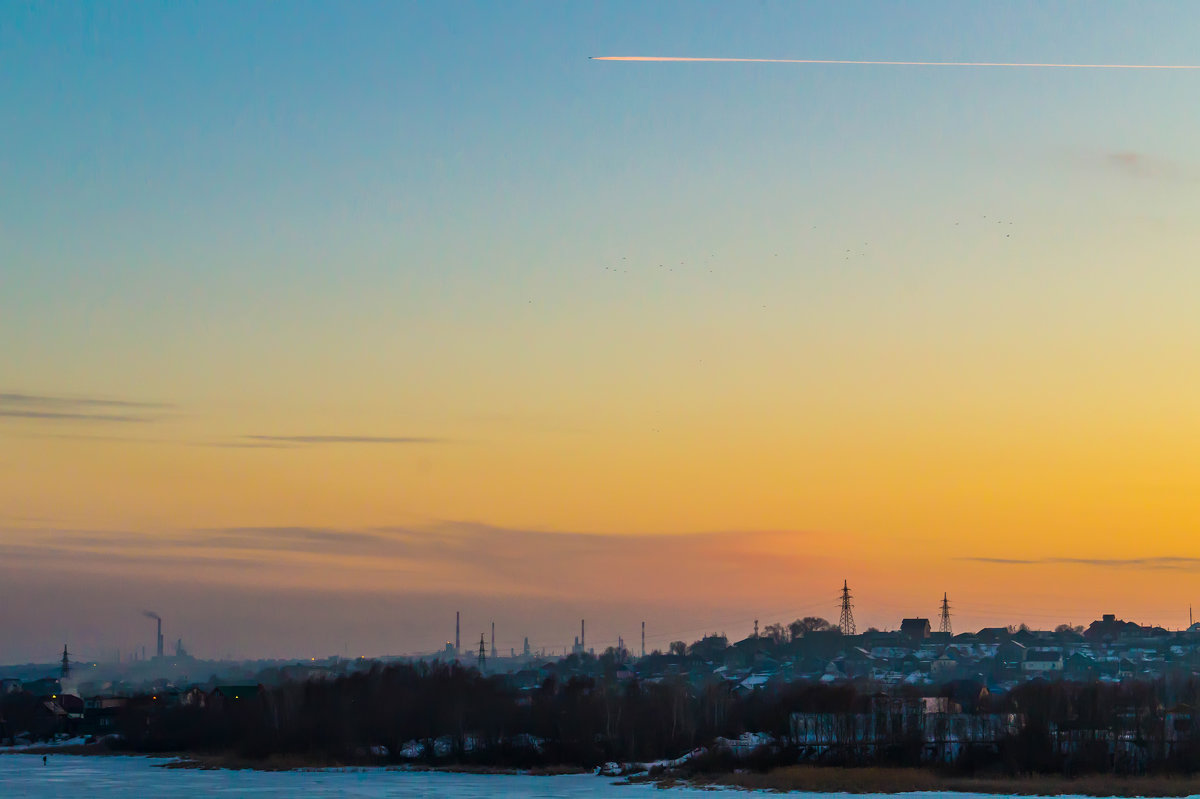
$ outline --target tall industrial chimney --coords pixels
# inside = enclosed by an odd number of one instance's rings
[[[157,627],[157,654],[158,658],[162,658],[164,655],[164,641],[162,631],[162,621],[159,617]]]
[[[491,624],[491,656],[493,660],[497,658],[497,652],[495,640],[495,624],[494,620]]]
[[[455,654],[456,656],[460,654],[461,641],[460,638],[460,612],[456,612],[456,624],[455,647]]]
[[[581,652],[586,652],[585,633],[585,620],[581,620],[581,629],[580,644]]]

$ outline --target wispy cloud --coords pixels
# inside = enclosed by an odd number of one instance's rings
[[[917,61],[879,60],[751,58],[720,57],[640,56],[591,56],[589,60],[628,62],[698,62],[721,63],[765,63],[811,65],[895,66],[910,67],[963,67],[1045,69],[1128,70],[1200,70],[1200,65],[1126,64],[1097,64],[1046,62]]]
[[[965,561],[983,563],[1018,565],[1026,565],[1039,563],[1039,561],[1026,559],[996,558],[992,557],[966,557],[958,559]]]
[[[790,597],[796,576],[822,569],[822,557],[801,554],[795,543],[805,533],[756,531],[689,534],[618,535],[495,527],[477,523],[448,521],[418,526],[345,529],[310,527],[235,527],[169,531],[152,534],[131,531],[8,529],[0,539],[0,561],[33,567],[122,576],[150,570],[186,581],[306,586],[313,590],[407,591],[453,591],[467,595],[600,598],[612,595],[614,575],[621,575],[623,596],[652,598],[664,594],[688,598],[705,592],[705,586],[724,585],[733,597],[762,591]],[[760,576],[751,585],[740,579],[749,572]]]
[[[1027,559],[987,557],[965,557],[958,560],[970,562],[1005,565],[1074,565],[1113,568],[1146,569],[1164,569],[1185,570],[1200,569],[1200,557],[1174,556],[1152,556],[1132,558],[1090,558],[1068,557],[1047,557]]]
[[[159,412],[169,409],[172,405],[101,397],[41,395],[13,392],[0,393],[0,417],[48,421],[79,421],[109,423],[138,423],[154,421],[160,416]]]
[[[176,443],[168,439],[139,436],[107,435],[72,433],[30,433],[29,437],[45,439],[53,439],[102,442],[146,444]]]
[[[74,412],[59,412],[9,409],[0,407],[0,417],[46,420],[78,420],[102,422],[135,423],[153,421],[154,417],[142,415],[114,414],[98,414]]]
[[[1174,181],[1193,181],[1197,179],[1197,173],[1185,166],[1161,157],[1131,150],[1123,150],[1103,154],[1101,161],[1107,169],[1132,178]]]
[[[191,545],[206,548],[216,548],[321,552],[331,549],[343,550],[347,548],[386,544],[387,536],[375,532],[306,527],[236,527],[232,528],[217,528],[196,531]]]
[[[240,442],[232,442],[224,446],[241,444],[242,446],[255,445],[261,446],[270,445],[310,445],[333,444],[420,444],[445,443],[445,439],[421,436],[376,436],[354,435],[248,435],[241,437]]]
[[[62,521],[53,517],[0,514],[0,519],[16,522],[35,523],[54,523]]]
[[[165,409],[173,406],[167,404],[125,400],[108,398],[39,395],[11,393],[0,393],[0,404],[11,405],[25,405],[39,407],[92,407],[146,409]]]

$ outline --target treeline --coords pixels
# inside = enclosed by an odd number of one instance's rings
[[[334,680],[291,683],[265,690],[253,699],[211,699],[204,705],[161,707],[146,702],[132,703],[117,717],[115,729],[128,747],[140,752],[190,751],[205,752],[230,751],[242,756],[296,755],[346,762],[386,747],[385,759],[398,760],[407,742],[422,742],[421,760],[515,766],[569,764],[590,767],[610,761],[641,761],[675,757],[715,738],[754,730],[786,735],[790,710],[795,707],[845,704],[836,695],[854,690],[795,685],[739,697],[725,681],[713,680],[697,687],[681,676],[654,682],[618,681],[614,675],[550,678],[530,689],[518,688],[507,675],[486,675],[453,663],[378,666]]]
[[[1148,681],[1096,682],[1035,681],[1019,685],[998,701],[1006,711],[1020,714],[1021,724],[1017,734],[1002,742],[1003,763],[1010,769],[1028,773],[1060,773],[1070,776],[1087,773],[1144,774],[1192,774],[1200,770],[1200,681],[1193,676]],[[969,756],[960,765],[967,768],[974,766]]]
[[[19,691],[10,693],[0,694],[0,745],[12,744],[14,735],[21,733],[27,734],[33,740],[48,740],[59,728],[59,723],[53,714],[46,712],[45,701],[29,693]]]
[[[769,733],[779,744],[754,756],[758,766],[797,761],[807,755],[790,740],[792,713],[852,714],[869,712],[874,692],[864,685],[773,682],[754,692],[739,691],[719,678],[695,683],[682,676],[653,681],[619,680],[612,674],[547,680],[525,689],[505,675],[488,676],[456,664],[424,664],[375,666],[334,680],[289,683],[238,699],[213,697],[204,704],[163,706],[147,701],[130,703],[115,720],[125,747],[140,752],[230,753],[244,758],[291,757],[317,762],[401,762],[406,744],[419,761],[517,767],[562,764],[591,767],[607,762],[641,762],[671,758],[709,744],[717,737],[736,738],[746,732]],[[1022,719],[1018,731],[986,746],[964,749],[950,766],[966,771],[1043,772],[1190,772],[1200,761],[1200,733],[1190,709],[1200,704],[1200,682],[1187,681],[1123,684],[1032,682],[1001,696],[987,696],[978,686],[946,685],[941,695],[969,697],[962,709],[968,714],[1011,713]],[[851,765],[875,762],[915,766],[924,761],[920,746],[871,752],[845,750],[825,752],[821,760]]]

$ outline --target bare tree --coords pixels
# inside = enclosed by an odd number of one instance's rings
[[[776,644],[780,644],[788,640],[789,636],[789,630],[781,623],[775,623],[766,626],[763,631],[763,636],[769,639]]]
[[[824,618],[810,616],[793,621],[788,627],[792,641],[793,640],[799,639],[809,632],[818,631],[824,631],[833,629],[833,625]]]

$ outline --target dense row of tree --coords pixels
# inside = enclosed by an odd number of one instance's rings
[[[612,667],[597,676],[551,677],[533,688],[522,688],[506,675],[489,676],[451,663],[378,666],[334,680],[287,683],[246,699],[210,701],[204,706],[161,707],[152,702],[132,703],[118,719],[118,729],[129,747],[138,751],[226,751],[253,758],[277,754],[328,760],[355,760],[375,751],[396,760],[407,741],[423,742],[424,759],[517,766],[553,763],[592,766],[608,761],[645,761],[679,756],[720,736],[732,738],[748,731],[769,733],[783,742],[789,737],[791,713],[862,713],[870,705],[870,692],[849,684],[773,683],[755,692],[739,692],[720,679],[694,682],[681,675],[653,682],[618,680]],[[1112,684],[1033,681],[1002,696],[988,696],[963,685],[947,686],[941,693],[973,696],[964,709],[974,713],[1015,713],[1023,720],[1018,734],[962,756],[960,768],[997,768],[1009,771],[1187,771],[1200,761],[1200,738],[1189,710],[1200,702],[1200,681]],[[916,766],[920,748],[872,755]],[[800,751],[784,743],[770,761],[795,761]]]
[[[25,733],[35,740],[47,739],[60,729],[60,721],[46,706],[45,701],[27,692],[14,692],[0,695],[0,744],[9,743],[16,733]]]
[[[269,690],[253,700],[210,702],[207,707],[138,705],[120,716],[118,730],[132,748],[143,751],[232,749],[250,757],[283,752],[346,760],[380,745],[396,756],[407,741],[427,741],[433,758],[432,741],[448,737],[453,742],[450,757],[459,761],[595,764],[611,760],[641,760],[675,756],[719,735],[754,728],[786,733],[789,709],[796,702],[780,703],[761,697],[736,698],[728,685],[716,680],[696,689],[683,676],[652,683],[615,680],[615,675],[575,677],[560,681],[552,677],[530,690],[520,690],[505,676],[484,676],[474,669],[444,663],[376,667],[335,680],[288,684]],[[529,735],[539,740],[541,753],[528,745]]]

